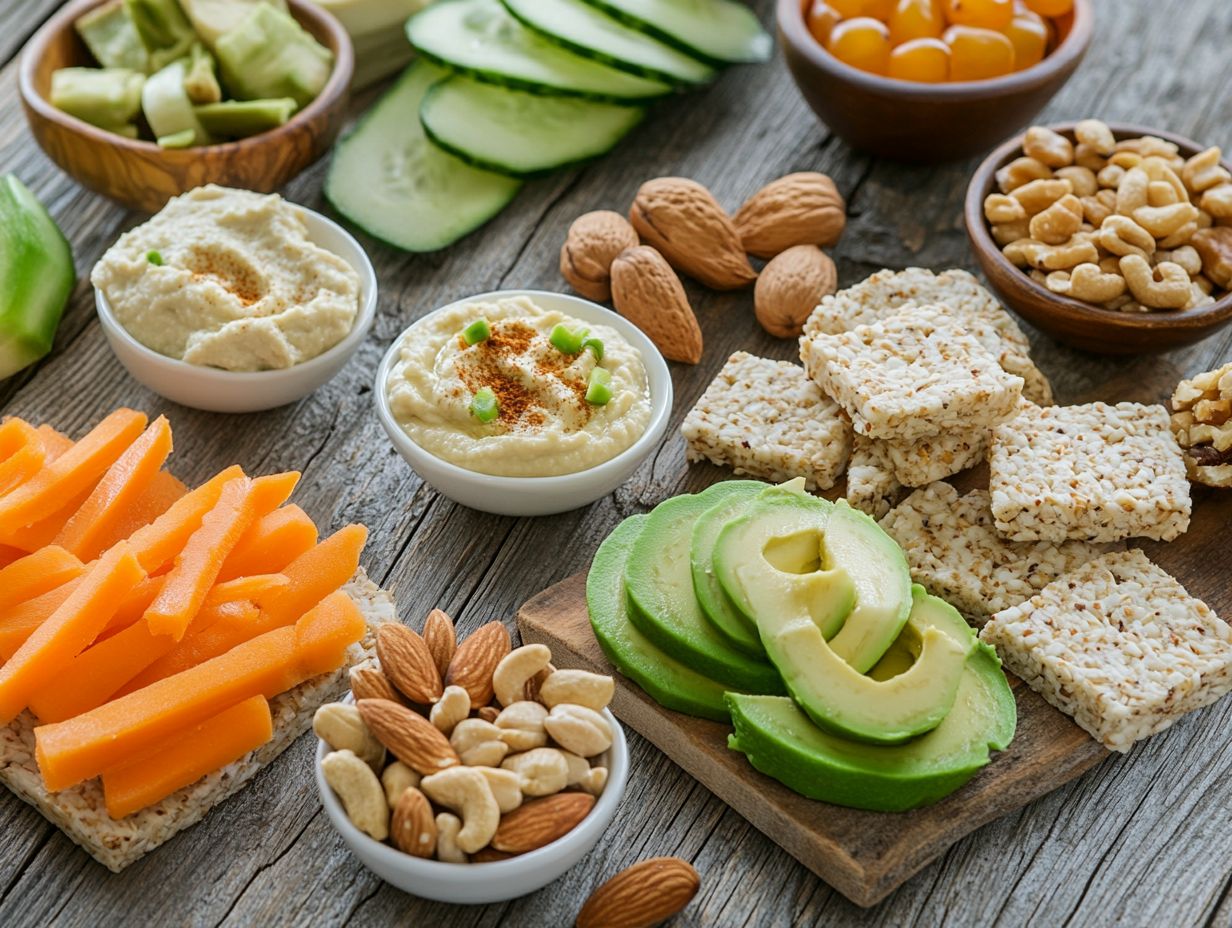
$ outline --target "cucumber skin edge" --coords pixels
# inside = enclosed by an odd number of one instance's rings
[[[653,24],[625,12],[601,0],[582,0],[588,4],[595,7],[623,24],[642,32],[711,67],[720,68],[740,64],[754,64],[767,62],[771,56],[764,58],[746,58],[731,60],[718,58],[690,45],[664,30],[660,29]]]

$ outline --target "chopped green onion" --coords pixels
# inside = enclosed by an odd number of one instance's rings
[[[590,349],[592,352],[596,362],[602,361],[604,354],[604,348],[603,343],[600,338],[587,336],[581,341],[581,350]]]
[[[583,327],[576,331],[570,329],[562,323],[554,326],[549,337],[551,344],[563,353],[569,355],[578,355],[583,349],[584,341],[589,332],[589,328]]]
[[[587,391],[585,395],[586,401],[594,405],[605,405],[612,399],[611,378],[610,370],[600,367],[595,367],[591,372]]]
[[[463,338],[467,345],[473,345],[485,341],[491,337],[491,330],[488,321],[484,318],[480,318],[467,326],[463,331]]]
[[[488,423],[496,419],[499,415],[499,406],[497,398],[493,391],[487,387],[482,387],[473,395],[470,407],[472,414],[482,423]]]
[[[164,263],[161,254],[155,250],[147,251],[146,258],[149,263],[156,266],[162,266]]]

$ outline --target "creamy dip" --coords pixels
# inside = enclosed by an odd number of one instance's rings
[[[611,327],[585,323],[556,311],[543,310],[528,297],[460,305],[429,315],[409,328],[400,340],[398,359],[389,372],[386,388],[392,414],[409,438],[433,455],[470,470],[498,476],[550,476],[578,472],[609,460],[631,446],[646,430],[652,414],[646,372],[639,352]],[[584,327],[604,345],[600,362],[589,348],[568,355],[551,343],[550,334],[559,323],[575,331]],[[611,399],[598,406],[586,400],[587,384],[596,365],[610,372]],[[485,386],[496,395],[500,415],[483,424],[471,410],[472,397]],[[480,318],[488,321],[491,337],[469,346],[461,332]]]
[[[309,240],[301,209],[276,196],[208,185],[172,199],[159,214],[123,235],[103,256],[91,273],[92,284],[104,293],[119,323],[137,340],[158,353],[194,364],[238,371],[286,369],[316,357],[342,341],[354,326],[359,307],[360,278],[346,261]]]

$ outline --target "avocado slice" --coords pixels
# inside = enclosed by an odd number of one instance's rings
[[[631,621],[656,647],[730,689],[760,693],[786,693],[776,668],[734,649],[705,617],[694,594],[690,556],[691,534],[697,518],[730,495],[747,493],[750,486],[766,488],[756,481],[727,481],[715,485],[700,494],[678,496],[661,503],[650,514],[643,531],[634,544],[625,574]]]
[[[691,715],[726,722],[730,719],[724,699],[725,687],[705,677],[656,648],[630,621],[624,582],[625,569],[635,542],[642,532],[649,516],[637,514],[622,521],[598,549],[587,577],[586,594],[591,624],[601,648],[620,673],[632,680],[663,707]]]
[[[715,550],[715,570],[726,592],[756,620],[765,649],[803,711],[822,727],[845,737],[882,744],[900,743],[937,727],[951,708],[974,637],[931,625],[928,611],[909,610],[907,624],[921,640],[919,656],[910,669],[885,681],[866,676],[826,642],[825,632],[848,605],[852,585],[856,591],[856,606],[843,625],[844,632],[863,621],[875,625],[872,634],[858,628],[848,639],[863,646],[870,636],[884,635],[886,598],[874,599],[875,610],[867,617],[860,615],[860,593],[880,590],[867,580],[883,569],[889,576],[882,589],[894,583],[894,558],[884,566],[878,556],[886,546],[877,538],[830,544],[831,526],[837,522],[839,538],[843,532],[884,533],[872,522],[846,518],[845,506],[829,506],[809,496],[774,489],[722,529]],[[831,559],[856,553],[874,558],[851,563]],[[877,659],[888,649],[892,639],[877,649]],[[896,625],[898,604],[889,614]],[[909,580],[906,589],[907,603],[912,602]]]

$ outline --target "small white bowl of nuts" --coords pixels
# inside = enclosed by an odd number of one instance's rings
[[[434,609],[420,634],[398,623],[387,623],[377,631],[377,660],[351,670],[352,693],[345,701],[322,706],[313,721],[319,742],[314,771],[322,803],[333,825],[359,860],[385,881],[416,896],[457,904],[480,904],[517,898],[544,887],[585,857],[607,830],[623,793],[628,773],[628,750],[621,727],[607,707],[615,688],[612,677],[553,667],[548,647],[536,643],[512,649],[508,632],[500,621],[487,623],[459,644],[450,618]]]

